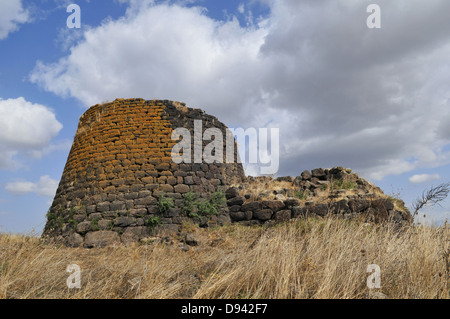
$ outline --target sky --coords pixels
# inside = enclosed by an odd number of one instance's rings
[[[386,194],[402,197],[408,206],[426,189],[450,181],[450,0],[320,0],[316,1],[296,0],[181,0],[177,1],[127,0],[40,0],[0,0],[0,232],[40,234],[45,224],[45,215],[53,199],[67,159],[80,117],[90,106],[119,98],[166,99],[185,102],[188,106],[202,108],[232,128],[280,128],[279,170],[276,176],[296,176],[306,169],[345,166],[382,188]],[[425,207],[420,222],[438,224],[450,217],[450,199],[438,206]],[[69,28],[67,8],[72,2],[80,7],[81,28]],[[367,22],[372,13],[366,9],[371,4],[377,4],[380,10],[379,28],[369,28]],[[254,174],[251,167],[246,169],[247,174]]]

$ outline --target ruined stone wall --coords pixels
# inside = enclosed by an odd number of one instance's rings
[[[232,137],[232,161],[227,164],[227,152],[230,148],[227,127],[216,118],[199,109],[188,108],[182,103],[164,100],[118,99],[113,102],[93,106],[82,115],[66,165],[53,202],[48,214],[43,236],[73,247],[101,247],[114,243],[128,243],[140,241],[150,236],[166,234],[177,234],[185,222],[193,223],[206,227],[235,223],[246,225],[270,224],[308,216],[324,217],[330,215],[345,218],[364,217],[375,222],[391,220],[400,224],[410,222],[411,217],[403,202],[388,197],[378,188],[347,169],[340,167],[329,169],[320,168],[302,172],[298,177],[246,177],[239,161],[236,143]],[[195,164],[196,147],[194,141],[199,121],[201,121],[201,136],[210,128],[218,129],[222,136],[222,142],[213,155],[221,156],[219,150],[223,151],[222,158],[217,162],[204,161]],[[189,132],[191,138],[188,142],[192,162],[176,164],[173,159],[173,148],[182,138],[173,141],[172,134],[176,128],[183,128]],[[200,139],[201,152],[219,138]]]
[[[411,222],[413,218],[402,200],[386,196],[381,189],[370,183],[349,170],[341,167],[336,167],[331,169],[318,168],[311,171],[306,170],[296,177],[287,176],[274,179],[270,177],[262,177],[250,178],[239,186],[230,188],[226,190],[227,203],[231,221],[245,225],[253,225],[268,224],[287,221],[294,218],[319,217],[333,216],[339,218],[353,219],[358,218],[373,222],[393,222],[399,225]],[[256,185],[260,191],[256,195],[251,191]]]
[[[116,241],[128,242],[137,240],[148,235],[156,226],[159,230],[176,231],[184,220],[178,208],[183,204],[183,194],[194,192],[201,197],[206,197],[214,191],[223,190],[233,182],[243,181],[245,176],[242,165],[237,163],[204,163],[178,164],[174,163],[171,156],[172,148],[178,141],[171,139],[172,131],[179,127],[187,128],[194,137],[194,120],[201,120],[203,132],[208,128],[219,128],[223,133],[224,157],[226,153],[226,126],[214,117],[206,114],[202,110],[189,108],[182,103],[164,100],[118,99],[113,102],[90,107],[81,117],[70,153],[52,205],[47,215],[47,222],[42,236],[54,238],[68,245],[90,247]],[[174,206],[162,213],[158,205],[161,197],[170,198]],[[237,159],[237,148],[234,144],[234,158]],[[204,140],[203,145],[209,142]]]

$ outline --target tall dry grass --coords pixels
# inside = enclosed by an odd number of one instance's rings
[[[300,220],[267,228],[234,225],[215,229],[195,229],[195,234],[201,242],[200,246],[184,251],[179,247],[177,238],[172,239],[173,243],[159,243],[126,247],[122,246],[99,249],[69,248],[43,244],[38,238],[13,235],[0,235],[0,298],[368,298],[374,290],[393,298],[449,298],[450,233],[447,224],[437,228],[417,226],[400,230],[388,225],[376,225],[355,221],[328,218]],[[69,275],[65,268],[72,263],[78,264],[81,269],[81,289],[69,289],[65,283]],[[366,271],[369,264],[378,264],[381,269],[381,289],[369,290],[366,283],[369,275]]]

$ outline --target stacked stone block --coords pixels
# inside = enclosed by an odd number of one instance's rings
[[[227,127],[216,118],[206,114],[200,109],[189,108],[182,103],[165,100],[117,99],[110,103],[92,106],[82,115],[66,165],[53,202],[48,214],[48,220],[42,236],[54,238],[68,245],[91,247],[113,242],[125,242],[136,241],[149,235],[154,226],[160,231],[176,232],[183,220],[176,208],[182,204],[183,195],[188,192],[194,192],[200,196],[207,196],[213,191],[224,190],[230,183],[244,181],[245,175],[242,166],[236,159],[233,163],[184,163],[176,164],[172,159],[172,148],[178,141],[171,139],[173,130],[179,127],[187,128],[194,137],[194,120],[202,120],[203,131],[210,127],[219,128],[223,133],[225,155]],[[158,201],[162,196],[173,199],[176,207],[163,215],[158,209]],[[234,155],[237,160],[237,148],[234,144]],[[157,220],[157,225],[151,224]],[[204,140],[203,145],[209,142]]]
[[[272,177],[250,177],[239,187],[232,187],[226,190],[227,203],[231,220],[244,225],[252,225],[281,222],[296,218],[334,216],[349,219],[361,217],[368,221],[379,222],[391,221],[400,224],[405,224],[413,221],[409,212],[406,208],[396,208],[392,199],[384,195],[381,189],[361,178],[350,170],[339,167],[329,169],[316,168],[311,171],[306,170],[296,177],[287,176],[277,178],[276,181],[291,184],[298,193],[302,194],[306,192],[312,195],[301,200],[292,196],[277,194],[276,190],[271,194],[267,190],[265,196],[272,195],[273,199],[261,199],[251,200],[249,194],[245,194],[249,182],[265,184],[272,181]],[[338,188],[333,191],[328,190],[335,185],[342,185],[344,181],[351,182],[354,188],[351,192]],[[328,196],[319,196],[326,188]]]
[[[232,222],[250,225],[283,222],[295,218],[332,215],[350,218],[365,216],[375,221],[393,220],[400,223],[412,221],[408,210],[398,210],[380,189],[341,167],[305,171],[296,177],[278,177],[277,181],[289,184],[299,191],[311,194],[313,198],[306,201],[281,193],[272,194],[276,198],[261,198],[253,200],[244,192],[252,182],[267,183],[272,177],[246,177],[240,163],[236,142],[233,146],[233,163],[227,163],[227,127],[216,118],[199,109],[188,108],[185,104],[166,100],[118,99],[112,102],[93,106],[82,115],[54,200],[48,214],[43,236],[73,247],[101,247],[114,243],[132,243],[157,234],[178,233],[183,223],[188,222],[198,223],[202,227],[222,225]],[[180,141],[172,139],[172,132],[178,128],[187,129],[194,140],[196,119],[202,122],[202,134],[210,127],[222,131],[223,161],[210,163],[194,161],[195,145],[191,149],[191,162],[177,164],[172,157],[173,147]],[[186,212],[186,193],[206,201],[216,191],[225,193],[226,203],[207,216],[195,217],[196,211]],[[319,199],[323,190],[346,178],[352,179],[360,193],[344,197],[345,191],[339,190],[330,194],[325,201]],[[161,204],[169,199],[172,204],[162,209]],[[202,149],[212,141],[202,140]]]

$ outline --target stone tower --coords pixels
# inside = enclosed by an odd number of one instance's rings
[[[238,156],[237,148],[233,140],[233,163],[225,161],[227,127],[216,118],[199,109],[188,108],[182,103],[165,100],[117,99],[112,102],[91,107],[81,116],[76,134],[53,202],[48,214],[43,236],[53,238],[68,245],[89,247],[105,245],[114,242],[125,242],[136,241],[149,235],[154,221],[158,220],[157,227],[163,231],[176,231],[183,221],[183,217],[177,209],[182,203],[184,194],[192,192],[201,197],[206,197],[216,191],[223,191],[233,183],[240,183],[246,178],[241,164],[237,162]],[[202,134],[209,128],[219,129],[223,134],[223,155],[224,161],[209,163],[194,161],[190,163],[176,163],[172,158],[172,148],[182,139],[172,140],[172,132],[178,128],[186,128],[194,138],[194,123],[200,119]],[[158,205],[161,198],[170,198],[173,206],[161,213]],[[202,142],[203,147],[212,141]]]

